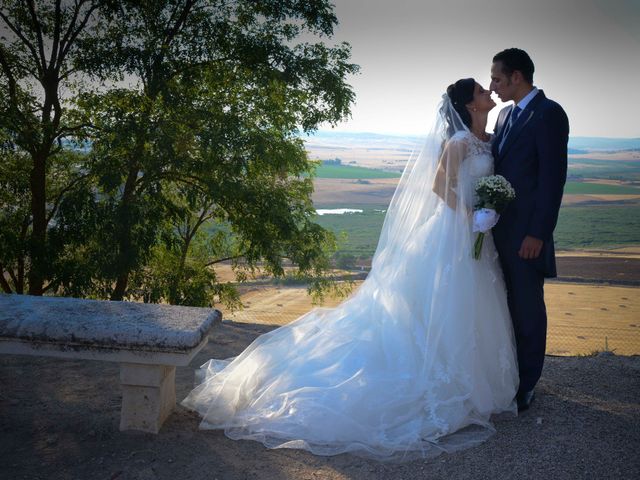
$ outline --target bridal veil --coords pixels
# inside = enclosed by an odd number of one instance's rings
[[[317,308],[293,322],[260,336],[235,359],[208,361],[198,373],[198,385],[181,404],[200,413],[203,418],[200,428],[223,429],[230,438],[256,440],[271,448],[302,448],[323,456],[351,452],[382,460],[423,458],[476,445],[493,433],[490,414],[512,409],[517,382],[513,337],[503,285],[492,241],[487,242],[480,262],[471,257],[473,238],[469,217],[473,204],[473,186],[466,164],[474,155],[492,169],[490,154],[472,139],[446,94],[438,109],[438,119],[421,152],[407,163],[388,210],[368,277],[351,297],[334,308]]]

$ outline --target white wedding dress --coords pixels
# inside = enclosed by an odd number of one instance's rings
[[[471,257],[473,240],[470,215],[476,179],[494,172],[490,146],[463,129],[448,140],[449,156],[458,155],[452,190],[457,194],[458,206],[455,210],[431,193],[431,187],[409,194],[407,188],[421,189],[422,182],[407,183],[404,193],[398,191],[389,209],[401,209],[385,228],[369,276],[353,296],[335,308],[317,308],[292,323],[260,336],[234,360],[210,360],[198,373],[200,383],[181,404],[202,415],[201,429],[224,429],[229,438],[256,440],[271,448],[301,448],[323,456],[351,452],[383,460],[425,457],[478,444],[494,431],[489,418],[494,412],[515,411],[514,398],[518,384],[515,348],[503,281],[491,235],[486,236],[480,261]],[[429,201],[407,200],[412,195],[429,197]],[[406,216],[405,207],[422,213]],[[407,234],[392,230],[403,224]]]

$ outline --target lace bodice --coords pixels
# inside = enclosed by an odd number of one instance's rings
[[[477,182],[481,177],[493,175],[494,171],[494,162],[491,150],[491,140],[487,142],[483,142],[470,132],[465,131],[463,132],[458,132],[452,139],[456,137],[466,145],[466,152],[458,173],[458,191],[464,190],[464,198],[473,201],[467,206],[473,206],[477,199],[475,193],[475,186]]]
[[[491,141],[483,142],[467,130],[458,132],[449,139],[445,145],[440,156],[434,182],[433,190],[442,200],[455,210],[460,202],[468,209],[472,209],[476,202],[475,189],[476,182],[479,178],[493,174],[493,159],[491,151]]]

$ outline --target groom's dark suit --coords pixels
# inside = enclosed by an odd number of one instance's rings
[[[569,129],[567,116],[560,105],[546,98],[541,89],[519,115],[508,131],[501,149],[499,148],[507,129],[512,107],[506,107],[500,112],[495,129],[496,135],[493,145],[493,153],[495,160],[495,173],[504,176],[516,190],[516,197],[505,210],[493,231],[494,240],[499,254],[507,288],[509,307],[515,331],[520,377],[519,393],[532,390],[541,375],[545,354],[547,319],[543,293],[544,277],[556,277],[555,253],[552,234],[557,221],[567,170],[567,148]],[[528,235],[544,241],[540,255],[537,259],[524,260],[518,255],[523,239]]]

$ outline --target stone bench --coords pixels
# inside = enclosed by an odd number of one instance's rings
[[[175,406],[175,366],[187,366],[198,351],[206,345],[209,331],[221,318],[221,312],[213,309],[152,304],[87,300],[82,299],[0,294],[0,353],[33,355],[75,359],[111,361],[120,363],[120,381],[122,389],[122,402],[120,430],[135,430],[156,433]]]

